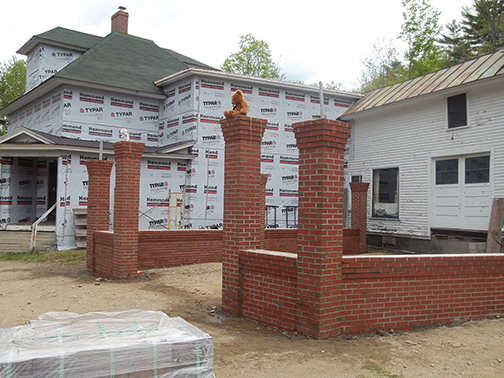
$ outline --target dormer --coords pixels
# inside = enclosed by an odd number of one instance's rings
[[[26,92],[34,88],[80,56],[96,44],[102,40],[102,37],[92,35],[58,27],[43,33],[34,36],[16,52],[20,54],[27,56]]]

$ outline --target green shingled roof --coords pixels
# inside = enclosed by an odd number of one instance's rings
[[[34,36],[17,52],[26,55],[40,43],[81,51],[82,55],[77,58],[44,82],[0,110],[1,115],[7,115],[13,112],[32,101],[36,96],[40,96],[60,85],[66,83],[81,84],[87,87],[110,87],[110,91],[132,91],[139,94],[159,96],[164,94],[162,90],[156,86],[154,82],[189,68],[198,68],[215,71],[219,70],[171,50],[159,47],[153,41],[118,32],[114,32],[105,37],[100,37],[63,28],[58,27],[43,33]]]
[[[44,42],[49,44],[54,43],[65,45],[70,48],[75,48],[79,50],[88,50],[101,41],[103,37],[93,35],[72,30],[60,27],[55,28],[34,36],[18,50],[18,53],[26,55],[29,51],[32,45],[40,42]]]
[[[168,49],[160,48],[153,41],[118,32],[114,32],[105,37],[100,37],[63,28],[58,27],[44,33],[36,35],[19,50],[23,52],[38,42],[55,43],[79,49],[86,51],[81,56],[56,73],[53,77],[75,81],[78,81],[155,94],[162,94],[162,90],[154,85],[154,81],[191,67],[198,67],[212,70],[216,69],[183,55]]]
[[[169,56],[151,41],[146,40],[119,33],[112,33],[90,49],[80,57],[69,64],[53,76],[60,78],[79,81],[152,93],[160,93],[160,90],[153,85],[153,81],[163,75],[161,64],[177,70],[185,68],[182,64]]]

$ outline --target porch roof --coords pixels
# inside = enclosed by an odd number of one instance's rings
[[[100,149],[100,141],[92,140],[73,139],[54,135],[21,127],[6,134],[0,138],[0,156],[6,157],[17,156],[58,156],[63,153],[73,152],[80,153],[99,153]],[[194,145],[195,140],[179,142],[168,146],[159,147],[145,146],[143,156],[149,158],[164,159],[191,160],[195,157],[187,151]],[[104,154],[114,155],[113,143],[103,141],[102,148]]]

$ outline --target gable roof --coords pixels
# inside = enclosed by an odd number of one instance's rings
[[[23,127],[17,129],[0,137],[0,145],[6,143],[14,143],[19,144],[24,143],[33,144],[37,143],[46,144],[54,144],[51,140],[45,137],[37,132],[30,129]]]
[[[340,117],[347,120],[349,115],[402,101],[420,96],[422,96],[482,80],[489,79],[500,75],[504,75],[504,52],[497,52],[492,54],[488,54],[472,60],[431,73],[409,80],[382,88],[377,89],[367,93],[363,99],[358,102]]]

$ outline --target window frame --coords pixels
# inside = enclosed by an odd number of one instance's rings
[[[371,212],[372,218],[387,219],[399,219],[400,189],[399,180],[400,182],[400,171],[399,167],[391,167],[389,168],[380,168],[372,169],[372,183]],[[384,192],[380,191],[381,183],[382,181],[380,177],[377,184],[376,179],[380,172],[389,172],[395,171],[395,189],[393,193],[393,201],[379,202],[380,197],[386,194],[390,195],[391,191],[390,189]],[[394,206],[396,207],[395,214],[392,213]]]
[[[490,155],[480,155],[478,156],[472,156],[464,158],[464,184],[469,185],[473,184],[477,184],[490,183],[490,170],[491,166]],[[475,168],[471,167],[468,170],[468,160],[472,160],[471,159],[475,160],[480,159],[485,159],[486,166],[482,167],[477,167]],[[468,173],[476,173],[478,179],[476,181],[468,180]]]
[[[465,127],[468,126],[468,116],[467,93],[462,93],[454,96],[447,97],[447,126],[449,130],[461,127]],[[460,120],[456,117],[459,117],[463,114],[463,120]]]
[[[460,166],[459,168],[460,158],[448,158],[446,159],[436,159],[434,165],[434,172],[435,176],[434,185],[459,185],[459,174]],[[456,170],[452,170],[444,169],[438,170],[441,163],[447,163],[449,162],[456,162]],[[448,168],[448,164],[442,167],[443,168]]]

